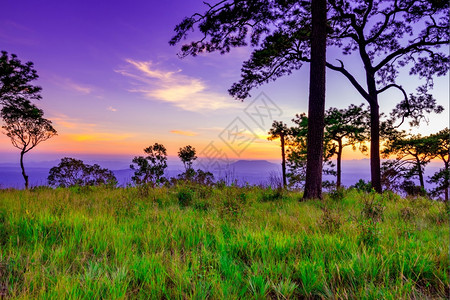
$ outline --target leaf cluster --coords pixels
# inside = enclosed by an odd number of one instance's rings
[[[86,186],[111,185],[117,185],[117,180],[112,171],[105,168],[102,168],[97,164],[92,165],[86,164],[81,160],[73,159],[75,158],[64,157],[58,165],[50,169],[48,180],[49,185],[57,187]]]
[[[133,159],[130,168],[135,171],[132,180],[137,184],[143,184],[150,183],[154,185],[157,185],[167,180],[164,177],[164,172],[167,167],[167,151],[163,144],[155,143],[155,144],[144,149],[144,151],[148,156],[138,156]]]

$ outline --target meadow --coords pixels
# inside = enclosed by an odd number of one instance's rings
[[[354,190],[341,190],[327,194],[324,200],[299,202],[300,193],[256,187],[220,187],[178,185],[170,188],[144,188],[75,187],[63,189],[37,188],[29,190],[0,190],[0,281],[2,298],[27,299],[119,299],[128,298],[151,299],[263,299],[334,298],[397,299],[426,298],[443,299],[449,297],[449,246],[450,242],[449,209],[444,203],[422,198],[405,199],[388,192],[381,195]]]

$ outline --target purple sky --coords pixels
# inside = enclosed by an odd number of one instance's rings
[[[0,12],[0,49],[17,54],[22,61],[33,61],[40,77],[38,84],[43,87],[43,100],[38,104],[54,123],[60,135],[42,144],[28,155],[29,159],[41,159],[68,154],[105,153],[113,155],[140,155],[144,148],[156,142],[165,144],[170,155],[176,155],[178,148],[191,143],[200,152],[212,142],[230,157],[238,158],[273,159],[279,156],[279,143],[266,141],[266,133],[270,126],[267,121],[261,126],[243,111],[260,92],[264,92],[281,109],[272,118],[288,121],[296,114],[307,110],[309,68],[306,64],[299,72],[253,91],[251,100],[242,103],[235,101],[227,93],[227,89],[239,79],[241,63],[249,57],[250,49],[234,49],[229,55],[210,54],[194,58],[179,59],[176,54],[180,48],[168,46],[174,26],[191,13],[204,10],[203,1],[133,1],[129,3],[122,1],[26,1],[4,0]],[[341,75],[327,70],[327,106],[345,107],[352,103],[363,103],[363,99]],[[429,124],[413,130],[427,135],[448,126],[449,98],[448,76],[436,80],[434,94],[446,111],[438,116],[432,116]],[[237,118],[250,128],[248,147],[230,149],[224,142],[222,131]],[[0,162],[15,161],[16,150],[5,136],[0,135]],[[402,96],[393,91],[381,96],[380,105],[383,111],[388,112]],[[399,81],[412,93],[418,84],[417,78],[403,74]],[[360,73],[358,57],[347,57],[346,65]],[[349,151],[347,158],[358,158],[362,155]],[[328,56],[335,55],[332,49]]]

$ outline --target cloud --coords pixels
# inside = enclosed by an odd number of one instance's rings
[[[186,136],[194,136],[198,135],[198,133],[190,131],[175,130],[171,130],[170,133]]]
[[[108,108],[107,106],[107,110],[112,112],[116,112],[117,110],[118,109],[111,107],[113,106],[109,106]]]
[[[65,135],[66,138],[77,142],[92,142],[90,141],[99,142],[120,141],[122,141],[133,136],[132,134],[120,134],[114,133],[98,132],[94,132],[92,133],[70,134]]]
[[[90,86],[74,82],[73,80],[69,78],[59,77],[54,76],[54,77],[50,79],[57,85],[67,90],[75,91],[76,92],[82,94],[87,95],[92,93],[94,89]]]
[[[108,128],[106,128],[97,124],[85,122],[84,120],[73,118],[63,114],[59,114],[51,117],[51,121],[55,124],[55,127],[59,132],[63,139],[72,141],[81,142],[97,142],[122,141],[129,138],[133,137],[137,134],[125,132],[113,132]]]
[[[188,111],[207,111],[234,107],[238,107],[238,103],[231,98],[210,90],[205,82],[198,78],[188,76],[183,74],[181,69],[174,71],[166,71],[159,69],[150,61],[138,61],[127,59],[128,66],[124,69],[115,71],[123,75],[129,77],[135,80],[132,84],[137,87],[128,90],[131,92],[140,93],[153,100],[158,100],[170,103],[175,106]]]
[[[86,130],[90,130],[98,125],[91,123],[86,123],[79,121],[81,120],[71,118],[66,115],[62,114],[58,114],[58,115],[51,117],[51,121],[57,126],[54,127],[60,127],[68,129]]]

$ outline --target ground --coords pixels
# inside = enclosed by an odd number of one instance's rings
[[[323,298],[365,298],[370,299],[449,298],[449,206],[425,198],[405,199],[389,192],[380,195],[351,190],[330,193],[325,199],[301,202],[299,193],[253,187],[240,188],[236,187],[179,186],[169,188],[74,188],[62,189],[38,188],[28,191],[0,190],[0,275],[1,293],[8,298],[22,298],[115,299],[119,298],[168,299],[234,299],[239,298],[272,299]]]

